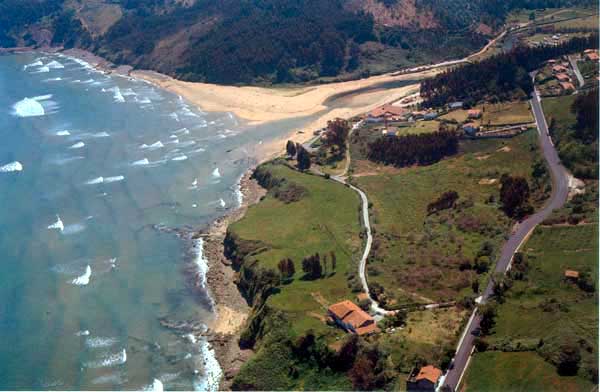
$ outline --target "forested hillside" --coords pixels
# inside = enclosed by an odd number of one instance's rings
[[[0,0],[0,46],[73,46],[88,49],[118,63],[126,63],[141,68],[149,68],[187,80],[233,84],[240,83],[262,83],[303,82],[319,79],[352,78],[389,71],[397,68],[464,56],[482,45],[502,24],[510,9],[590,3],[588,0],[256,0]]]

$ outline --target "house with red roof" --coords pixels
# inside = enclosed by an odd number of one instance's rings
[[[375,320],[368,314],[355,304],[348,300],[347,300],[331,305],[328,309],[328,314],[335,323],[348,332],[363,335],[373,333],[377,331]]]
[[[411,373],[408,378],[406,382],[406,387],[407,391],[435,391],[443,372],[439,369],[431,365],[421,367],[420,369],[415,368]]]

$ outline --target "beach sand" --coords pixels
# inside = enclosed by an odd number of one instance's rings
[[[317,119],[302,129],[292,130],[270,143],[265,143],[258,151],[257,159],[262,162],[282,152],[286,140],[303,143],[313,137],[313,131],[325,127],[328,121],[337,118],[349,118],[366,112],[385,103],[396,101],[419,90],[418,80],[438,74],[440,70],[436,68],[418,72],[380,75],[358,80],[312,86],[289,88],[270,88],[246,86],[242,87],[180,81],[152,71],[132,71],[131,76],[151,82],[159,87],[179,95],[205,111],[230,112],[252,125],[256,125],[279,120],[318,115]],[[364,91],[380,84],[414,80],[413,84],[395,88],[383,88]],[[341,93],[349,95],[344,98],[344,105],[333,108],[327,105],[327,100]]]

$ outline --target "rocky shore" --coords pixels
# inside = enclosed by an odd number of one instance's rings
[[[215,304],[216,320],[209,326],[208,339],[212,346],[223,371],[220,389],[225,390],[230,389],[231,382],[245,361],[252,355],[252,350],[241,350],[238,343],[240,333],[249,313],[250,308],[236,286],[237,274],[230,262],[224,255],[223,243],[228,225],[242,218],[250,205],[257,203],[266,192],[256,181],[250,178],[253,170],[249,169],[240,180],[240,188],[243,195],[243,199],[241,207],[218,219],[212,224],[206,232],[198,233],[204,240],[204,254],[210,266],[207,275],[207,284]]]

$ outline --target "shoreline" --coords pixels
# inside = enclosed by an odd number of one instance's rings
[[[207,230],[196,234],[203,239],[204,253],[208,266],[206,281],[210,296],[214,302],[215,318],[210,324],[206,340],[210,343],[221,368],[222,374],[218,390],[229,390],[233,379],[241,367],[253,354],[253,350],[244,350],[239,347],[239,337],[251,309],[236,285],[237,273],[233,268],[231,263],[224,255],[223,241],[226,233],[227,227],[243,217],[250,206],[258,202],[266,192],[255,180],[251,179],[255,166],[253,166],[244,172],[239,181],[242,201],[241,205],[211,223]]]

